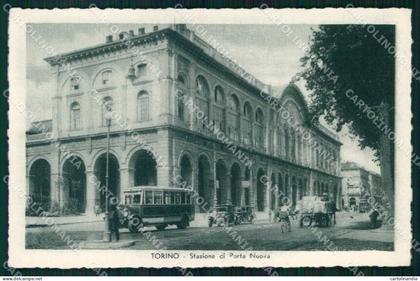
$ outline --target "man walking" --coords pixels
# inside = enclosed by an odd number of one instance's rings
[[[119,240],[119,223],[120,223],[118,211],[115,205],[111,204],[113,205],[110,205],[110,210],[111,208],[109,215],[110,225],[109,223],[110,231],[110,238],[112,242],[112,239],[113,235],[115,235],[115,241],[118,242]]]

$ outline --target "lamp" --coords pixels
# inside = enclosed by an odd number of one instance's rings
[[[109,214],[109,201],[108,197],[109,187],[109,165],[110,143],[110,130],[112,118],[112,113],[110,110],[106,110],[105,117],[107,128],[107,142],[106,163],[106,180],[105,207],[105,212],[103,240],[105,242],[111,242],[111,235],[109,227],[110,227]]]

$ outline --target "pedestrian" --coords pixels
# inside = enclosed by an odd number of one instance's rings
[[[287,222],[288,227],[288,231],[291,232],[291,224],[289,216],[290,212],[290,208],[287,204],[283,204],[281,208],[280,207],[279,217],[279,221],[284,220]]]
[[[110,237],[111,242],[112,240],[113,235],[115,235],[115,241],[118,242],[119,240],[119,226],[120,222],[119,215],[118,211],[119,212],[114,204],[111,204],[110,207],[109,219]]]
[[[330,209],[331,215],[331,219],[334,225],[336,224],[336,210],[337,212],[336,204],[334,200],[331,200],[330,203]]]

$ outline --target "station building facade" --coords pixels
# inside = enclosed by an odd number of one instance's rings
[[[184,25],[170,25],[163,27],[155,27],[149,32],[141,28],[137,31],[122,32],[116,36],[108,36],[103,44],[45,59],[53,70],[56,91],[53,95],[53,119],[34,123],[27,131],[27,193],[36,201],[43,202],[45,208],[58,208],[64,213],[93,214],[96,205],[103,206],[105,197],[91,177],[105,185],[108,116],[112,116],[110,127],[109,191],[121,198],[124,190],[138,186],[173,186],[181,178],[195,189],[209,207],[217,204],[252,205],[256,211],[266,213],[280,205],[280,196],[286,196],[295,204],[302,196],[329,193],[339,206],[341,201],[340,152],[341,144],[336,135],[309,120],[307,106],[304,97],[296,85],[290,84],[280,93],[275,93],[271,87],[264,84],[224,57]],[[204,212],[198,206],[197,212]]]

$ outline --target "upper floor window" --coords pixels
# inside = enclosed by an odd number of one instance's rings
[[[228,103],[229,109],[230,109],[235,112],[238,113],[239,113],[239,100],[237,96],[235,95],[231,95],[230,99],[229,100],[229,105]]]
[[[81,111],[80,104],[77,102],[73,102],[70,107],[70,129],[75,130],[80,129],[81,127]]]
[[[147,64],[143,63],[138,65],[137,66],[137,77],[142,77],[146,76],[147,72]]]
[[[217,86],[215,90],[215,94],[214,97],[216,104],[220,105],[224,105],[225,103],[224,98],[224,94],[223,89],[219,86]]]
[[[209,87],[206,79],[202,76],[198,76],[196,80],[196,91],[198,95],[203,97],[208,98],[209,96]]]
[[[101,75],[102,75],[102,85],[109,85],[111,82],[112,71],[110,70],[106,70],[104,71],[103,71]]]
[[[107,118],[109,118],[108,114],[109,115],[112,112],[113,108],[113,101],[111,97],[108,96],[103,99],[102,108],[102,124],[103,126],[107,126]]]
[[[250,104],[248,103],[250,102],[246,102],[244,105],[243,113],[245,118],[250,119],[251,121],[252,117],[252,108]]]
[[[265,133],[263,125],[263,113],[260,107],[256,111],[255,116],[255,120],[257,124],[255,134],[255,142],[256,146],[261,147],[263,147],[265,142]]]
[[[243,131],[242,136],[245,144],[248,145],[252,144],[252,110],[251,106],[249,102],[247,102],[244,104],[244,108],[243,110],[245,119],[243,125],[244,123],[244,125],[242,129]]]
[[[263,124],[263,113],[261,109],[259,107],[256,111],[255,119],[258,124]]]
[[[80,89],[80,77],[76,76],[75,76],[70,79],[70,86],[71,90],[76,91]]]
[[[180,85],[185,86],[186,82],[184,76],[180,74],[179,74],[177,78],[177,81]]]
[[[149,120],[149,95],[147,91],[140,91],[137,97],[137,113],[138,121],[145,121]]]
[[[196,80],[196,89],[197,97],[199,97],[196,102],[200,111],[208,118],[210,113],[209,98],[210,93],[208,84],[206,79],[202,76],[198,76]],[[196,122],[198,130],[202,132],[206,130],[205,122],[202,122],[202,118],[201,117],[200,119],[198,114],[196,114]]]
[[[176,98],[177,104],[177,115],[180,120],[185,121],[185,105],[184,101],[185,97],[184,93],[182,91],[178,91],[177,96],[177,100]]]

